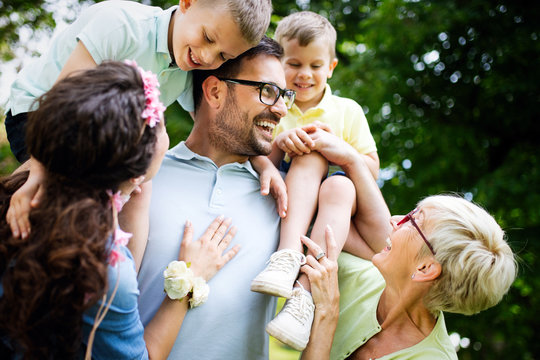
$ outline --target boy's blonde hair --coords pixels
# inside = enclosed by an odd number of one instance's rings
[[[442,268],[440,276],[424,298],[424,302],[427,308],[434,313],[439,310],[471,315],[496,305],[507,292],[517,276],[517,263],[511,249],[505,240],[505,234],[493,217],[480,207],[458,196],[439,195],[427,197],[417,205],[426,213],[423,225],[428,239],[436,252],[435,259],[440,263]],[[431,254],[426,245],[419,256]]]
[[[270,21],[272,10],[272,5],[271,0],[224,0],[220,1],[212,0],[196,0],[199,1],[204,1],[205,5],[213,7],[219,6],[219,4],[223,4],[228,9],[232,16],[233,20],[239,27],[241,33],[246,41],[252,45],[258,44],[267,31]]]
[[[309,11],[301,11],[287,16],[280,21],[276,29],[274,38],[283,46],[283,41],[296,39],[301,46],[308,46],[312,41],[321,37],[327,41],[329,48],[330,59],[334,59],[336,55],[335,49],[337,36],[336,31],[329,21],[324,17],[316,13]]]

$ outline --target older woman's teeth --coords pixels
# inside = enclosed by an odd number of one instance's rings
[[[386,242],[388,246],[388,248],[391,248],[392,245],[391,240],[389,237],[386,239]]]

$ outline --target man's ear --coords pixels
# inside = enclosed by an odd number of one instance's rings
[[[195,0],[180,0],[179,3],[179,8],[182,13],[184,13],[197,1]]]
[[[431,257],[430,257],[418,265],[414,274],[413,281],[423,282],[436,280],[440,276],[442,269],[440,264]]]
[[[212,75],[208,77],[203,81],[202,86],[202,90],[204,101],[206,101],[211,108],[218,109],[224,104],[227,92],[227,87],[225,83],[217,78],[217,77]]]
[[[327,78],[331,78],[333,73],[333,71],[336,67],[338,63],[338,59],[337,58],[333,58],[330,63],[329,68],[329,72],[327,76]]]

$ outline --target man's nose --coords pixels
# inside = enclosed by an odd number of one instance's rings
[[[284,99],[283,96],[280,96],[275,104],[271,106],[270,110],[280,118],[284,117],[287,113],[287,107]]]

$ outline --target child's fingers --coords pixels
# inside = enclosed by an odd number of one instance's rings
[[[261,195],[265,196],[269,194],[270,190],[271,177],[263,173],[263,174],[260,175],[260,179]]]
[[[38,207],[42,198],[44,194],[44,187],[40,185],[37,191],[31,200],[30,205],[30,206],[34,208]]]
[[[313,140],[310,136],[309,134],[304,131],[300,131],[298,134],[298,138],[299,138],[303,145],[306,150],[303,150],[308,153],[309,153],[314,146],[315,145]]]
[[[14,238],[18,238],[20,236],[20,232],[16,218],[13,214],[13,209],[14,208],[10,207],[7,212],[6,216],[6,220],[9,225],[11,229],[12,235]]]

